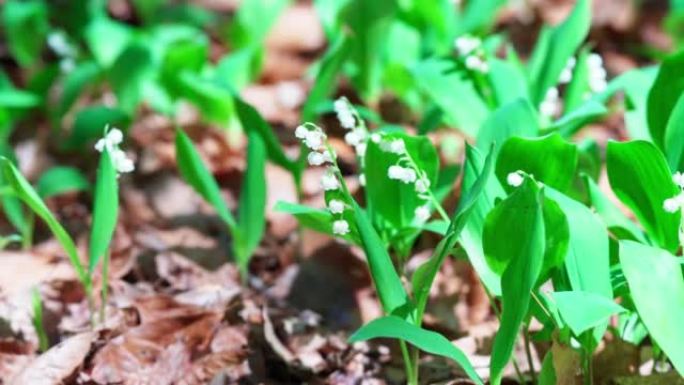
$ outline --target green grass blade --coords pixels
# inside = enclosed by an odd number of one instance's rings
[[[238,209],[238,225],[241,235],[239,247],[241,251],[237,253],[238,263],[243,272],[246,269],[249,259],[263,237],[266,222],[265,218],[266,198],[266,182],[265,169],[267,156],[265,143],[257,131],[248,131],[247,168],[243,180]]]
[[[115,230],[117,221],[119,200],[118,193],[117,172],[112,161],[109,151],[105,149],[102,153],[98,167],[94,195],[93,219],[91,228],[89,248],[89,273],[92,275],[97,265],[109,247]]]
[[[237,224],[221,195],[219,187],[217,183],[209,171],[203,163],[200,156],[189,137],[180,129],[178,128],[175,141],[177,161],[181,176],[209,203],[214,207],[220,217],[234,234],[237,229]]]

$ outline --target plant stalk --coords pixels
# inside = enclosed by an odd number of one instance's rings
[[[532,383],[535,385],[537,384],[537,377],[532,357],[531,350],[531,343],[529,334],[529,330],[526,326],[522,332],[524,341],[525,348],[526,358],[528,362],[528,369],[530,373],[532,379]]]

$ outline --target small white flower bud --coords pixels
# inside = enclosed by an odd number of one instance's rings
[[[430,217],[430,211],[429,206],[428,204],[417,207],[414,212],[416,218],[418,222],[423,223],[427,221]]]
[[[307,134],[309,131],[309,130],[306,126],[302,125],[299,125],[295,130],[295,137],[299,139],[305,139]]]
[[[394,180],[398,180],[406,184],[415,182],[417,177],[416,173],[413,169],[409,168],[405,168],[397,165],[389,166],[388,173],[388,177]]]
[[[328,204],[328,208],[331,213],[334,214],[341,214],[345,209],[345,205],[343,201],[335,199],[332,199]]]
[[[333,222],[333,234],[340,235],[344,235],[350,232],[350,227],[347,221],[343,220],[337,220]]]
[[[382,139],[381,135],[377,133],[372,133],[370,137],[371,141],[375,143],[380,143],[381,139]]]
[[[523,182],[524,178],[521,171],[517,170],[519,171],[512,172],[508,174],[507,179],[507,183],[511,186],[516,187],[520,186]]]
[[[366,186],[366,178],[365,174],[360,174],[359,177],[359,184],[362,186]]]
[[[672,198],[669,198],[664,201],[663,206],[663,207],[666,212],[673,213],[677,212],[680,208],[681,203],[676,197]]]
[[[335,175],[329,172],[325,174],[324,174],[321,179],[321,184],[322,188],[326,191],[330,191],[339,189],[340,187],[340,183]]]
[[[304,142],[307,147],[313,150],[316,150],[322,146],[325,138],[325,135],[321,132],[314,130],[307,132],[305,136]]]
[[[416,180],[415,187],[417,193],[423,194],[427,192],[428,192],[430,184],[430,180],[423,178]]]
[[[356,120],[350,106],[348,101],[343,98],[338,98],[334,103],[334,108],[336,112],[338,120],[339,120],[342,127],[348,129],[354,129],[356,125]]]
[[[315,152],[310,152],[307,157],[308,163],[312,166],[319,166],[325,163],[326,160],[324,155],[321,153],[317,152],[313,151]]]
[[[684,174],[678,171],[679,172],[675,172],[672,177],[674,183],[681,188],[684,189]]]
[[[365,138],[365,133],[361,130],[352,130],[345,134],[345,142],[351,146],[356,146],[360,144]]]

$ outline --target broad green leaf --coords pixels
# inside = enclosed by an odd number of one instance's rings
[[[511,138],[504,143],[499,153],[497,161],[496,174],[500,181],[506,182],[508,174],[519,170],[533,175],[535,179],[542,182],[563,192],[567,191],[571,185],[578,161],[578,150],[576,145],[567,142],[556,133],[538,138],[523,138],[515,137]]]
[[[364,100],[373,100],[379,97],[381,76],[381,70],[380,53],[385,42],[390,25],[391,18],[397,10],[397,0],[377,0],[373,1],[359,0],[351,0],[339,15],[351,32],[350,62],[355,66],[355,70],[350,79]]]
[[[551,271],[563,263],[568,251],[570,235],[568,222],[570,222],[561,208],[555,201],[546,198],[543,203],[543,213],[545,233],[545,249],[544,258],[541,271],[539,275],[538,284],[542,284],[549,276]]]
[[[637,68],[624,73],[610,82],[616,84],[620,88],[624,90],[625,100],[625,125],[631,139],[651,140],[647,119],[647,100],[648,94],[642,91],[646,89],[651,89],[657,74],[657,67],[648,67],[646,68]]]
[[[80,260],[77,249],[73,240],[59,222],[49,210],[38,194],[8,158],[0,158],[0,167],[7,182],[12,187],[19,198],[37,215],[43,219],[65,251],[80,281],[88,288],[90,284],[90,279]]]
[[[488,259],[495,262],[498,271],[503,266],[503,273],[501,281],[503,309],[500,328],[494,339],[490,365],[490,376],[492,385],[500,385],[504,368],[510,359],[520,327],[528,311],[531,291],[534,287],[541,271],[545,247],[545,232],[542,208],[543,194],[534,180],[526,176],[523,184],[519,187],[505,200],[498,205],[487,218],[484,244]]]
[[[650,237],[662,247],[672,252],[679,246],[678,232],[680,213],[667,213],[663,207],[663,201],[676,195],[680,190],[675,186],[664,156],[652,143],[644,141],[616,142],[610,141],[607,147],[607,168],[608,178],[612,189],[621,201],[632,210]]]
[[[479,129],[490,113],[488,107],[480,97],[470,81],[462,78],[461,74],[453,72],[453,64],[450,60],[428,59],[417,64],[412,71],[418,85],[444,112],[448,124],[452,125],[471,137],[476,137]]]
[[[101,137],[103,127],[107,126],[116,127],[123,129],[127,127],[130,121],[129,115],[117,108],[108,107],[101,105],[91,105],[81,110],[76,114],[72,129],[68,138],[63,145],[69,149],[83,149],[87,143]]]
[[[47,34],[49,28],[47,7],[43,1],[33,0],[29,1],[9,0],[1,7],[3,30],[9,50],[12,55],[22,66],[26,67],[32,65],[37,60],[44,45]]]
[[[354,217],[359,233],[361,244],[366,254],[367,261],[372,278],[385,314],[391,314],[410,305],[410,300],[394,267],[392,260],[385,247],[385,245],[373,227],[365,212],[361,209],[355,201],[352,202]]]
[[[569,327],[575,336],[579,337],[583,333],[588,330],[601,325],[608,320],[610,316],[626,311],[623,307],[614,302],[612,298],[591,292],[581,291],[568,291],[564,292],[553,292],[550,294],[563,320]]]
[[[203,162],[200,156],[189,137],[179,128],[176,133],[175,146],[178,166],[181,176],[209,203],[214,207],[218,215],[228,226],[234,235],[237,225],[233,216],[222,197],[219,187],[217,183]]]
[[[63,83],[61,96],[57,110],[58,117],[61,117],[66,114],[87,87],[91,87],[96,83],[96,79],[101,71],[97,64],[91,61],[87,61],[77,65],[75,69],[66,76]]]
[[[585,175],[583,178],[586,184],[589,193],[590,201],[596,212],[601,218],[610,231],[619,239],[626,239],[637,240],[643,243],[649,243],[645,237],[641,229],[631,220],[611,201],[604,194],[594,180]]]
[[[176,96],[186,99],[196,106],[201,112],[203,118],[211,122],[226,124],[232,120],[235,116],[235,104],[233,99],[233,95],[228,88],[191,71],[183,71],[176,78],[177,83],[175,88]]]
[[[49,169],[43,173],[37,181],[36,188],[39,195],[44,199],[49,197],[59,195],[71,191],[82,191],[90,189],[90,184],[83,174],[78,169],[71,167],[56,166]]]
[[[664,141],[664,150],[671,170],[684,170],[684,97],[680,96],[672,110],[671,114],[666,125]]]
[[[668,56],[661,65],[653,85],[648,94],[647,105],[647,119],[650,133],[654,143],[661,149],[665,149],[665,141],[667,124],[680,96],[684,90],[684,51]]]
[[[120,54],[114,62],[109,72],[109,82],[116,96],[119,108],[129,113],[133,113],[140,102],[143,95],[143,89],[146,82],[151,81],[155,71],[152,54],[148,48],[142,44],[131,44]]]
[[[553,361],[553,357],[552,352],[550,349],[545,355],[542,364],[542,366],[539,373],[538,382],[539,385],[556,385],[557,381]]]
[[[340,21],[339,16],[340,11],[345,7],[350,0],[314,0],[313,3],[317,15],[320,20],[326,35],[330,41],[330,39],[338,35]]]
[[[342,35],[331,47],[325,54],[322,59],[311,90],[303,107],[302,116],[302,121],[314,121],[322,103],[329,95],[334,88],[337,77],[341,70],[350,53],[351,43],[349,39],[346,35]]]
[[[85,41],[91,53],[100,67],[105,68],[109,68],[124,50],[133,37],[133,32],[131,28],[125,24],[121,23],[110,18],[106,15],[102,15],[92,19],[85,30]]]
[[[565,271],[572,289],[601,296],[612,300],[613,292],[611,283],[610,266],[609,237],[605,226],[591,210],[582,204],[551,188],[547,188],[547,196],[558,203],[568,218],[569,232],[569,245],[564,262]],[[596,342],[600,341],[607,326],[607,321],[601,327],[597,327],[594,332],[594,338]]]
[[[23,90],[12,88],[0,88],[0,108],[30,108],[39,106],[41,103],[41,99],[36,95],[30,92]]]
[[[549,88],[555,86],[561,73],[568,61],[585,39],[589,31],[591,20],[591,0],[578,0],[571,14],[559,25],[552,28],[548,34],[548,41],[534,47],[533,57],[541,57],[543,63],[537,72],[532,72],[532,95],[534,103],[540,103],[544,98]]]
[[[463,190],[461,198],[455,214],[446,232],[445,236],[438,244],[429,260],[420,266],[413,275],[412,280],[412,284],[414,299],[416,303],[418,314],[418,322],[420,322],[429,296],[430,289],[435,277],[446,257],[450,254],[468,221],[469,217],[485,187],[491,171],[494,154],[494,146],[491,146],[487,157],[481,171],[473,185],[467,190]]]
[[[500,275],[493,271],[487,262],[484,253],[482,241],[483,237],[483,230],[486,216],[493,209],[495,200],[506,195],[496,178],[488,178],[484,190],[478,199],[469,217],[459,240],[476,272],[486,288],[495,296],[501,295]],[[476,148],[466,145],[466,157],[462,187],[466,191],[472,189],[484,169],[485,159]]]
[[[566,88],[563,100],[563,109],[566,113],[571,113],[585,102],[587,95],[590,91],[589,84],[589,71],[588,58],[591,50],[585,46],[579,52],[575,57],[576,58],[575,65],[572,71],[572,77]]]
[[[524,99],[529,100],[529,91],[526,77],[519,65],[493,57],[488,59],[490,70],[488,75],[492,90],[498,106],[502,107],[520,99]]]
[[[236,19],[231,32],[231,41],[236,48],[243,48],[252,45],[260,45],[266,37],[267,34],[281,13],[290,2],[290,0],[246,0],[241,3],[236,14]]]
[[[383,150],[379,144],[369,140],[365,158],[366,196],[374,216],[379,216],[388,222],[390,231],[411,227],[414,222],[416,208],[425,204],[425,200],[418,197],[414,184],[391,179],[388,175],[388,169],[399,162],[399,155]],[[419,168],[425,172],[431,186],[436,185],[439,162],[435,148],[427,137],[411,136],[401,133],[387,134],[383,139],[388,141],[400,139],[404,141],[408,153]]]
[[[253,80],[256,75],[254,70],[255,52],[256,48],[245,48],[225,55],[217,64],[214,69],[213,76],[216,82],[234,91],[240,91]]]
[[[547,132],[552,131],[557,131],[564,137],[570,137],[586,125],[607,114],[608,110],[604,105],[593,100],[588,100],[570,112],[564,115],[543,131]]]
[[[265,144],[258,131],[250,131],[246,134],[248,139],[247,152],[247,168],[243,180],[238,209],[238,227],[241,233],[238,257],[238,263],[245,272],[250,257],[262,239],[266,223],[265,213],[266,205],[266,178],[265,171],[267,156]]]
[[[484,383],[480,378],[465,354],[441,334],[421,328],[395,316],[385,316],[374,320],[363,326],[352,335],[349,339],[351,343],[359,341],[363,341],[376,338],[391,338],[403,340],[428,353],[443,356],[451,359],[458,363],[471,380],[478,384],[483,385]]]
[[[108,249],[115,231],[117,219],[119,202],[118,191],[117,173],[108,150],[102,152],[98,168],[94,194],[93,218],[91,228],[89,248],[89,273],[92,274],[101,259]]]
[[[651,337],[665,353],[680,374],[684,373],[684,340],[684,329],[681,322],[684,318],[684,282],[681,261],[664,250],[629,241],[620,241],[620,263],[628,283],[631,295],[638,312],[649,332]]]
[[[506,3],[505,0],[482,0],[478,1],[468,2],[459,21],[459,33],[478,33],[487,32],[494,23],[500,7]]]
[[[516,100],[500,107],[489,116],[478,133],[477,140],[477,148],[482,151],[487,149],[493,144],[500,146],[508,139],[515,136],[524,137],[533,137],[538,135],[539,131],[539,125],[536,112],[527,99],[517,99]]]

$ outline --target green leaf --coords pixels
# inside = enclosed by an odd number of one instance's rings
[[[671,114],[668,120],[665,132],[664,150],[671,170],[680,170],[684,169],[684,97],[680,96],[672,110]]]
[[[465,354],[441,334],[431,331],[423,329],[418,326],[411,324],[400,318],[395,316],[385,316],[374,320],[363,326],[352,335],[349,340],[351,343],[359,341],[363,341],[376,338],[393,338],[403,340],[428,353],[446,357],[451,359],[458,363],[471,380],[478,384],[483,385],[484,383],[480,378]]]
[[[542,207],[543,195],[536,182],[526,176],[523,184],[519,187],[505,200],[495,207],[488,216],[485,224],[484,245],[486,255],[496,271],[503,271],[501,283],[503,309],[500,328],[494,339],[490,365],[491,370],[490,374],[492,384],[497,385],[501,383],[504,368],[510,359],[520,327],[528,311],[530,300],[530,291],[534,288],[542,268],[545,246],[545,233]]]
[[[501,107],[520,99],[525,99],[529,101],[529,89],[525,75],[520,67],[515,63],[493,57],[487,59],[490,66],[490,70],[488,75],[492,90],[498,106]]]
[[[584,174],[583,178],[587,186],[591,203],[597,213],[612,233],[619,239],[626,239],[637,240],[643,243],[649,243],[645,237],[641,229],[637,226],[607,197],[604,194],[594,180]]]
[[[42,174],[37,182],[36,187],[38,193],[43,199],[54,196],[60,195],[66,192],[75,191],[84,191],[90,189],[90,184],[83,174],[77,168],[69,167],[57,166],[49,169]]]
[[[246,134],[248,138],[247,153],[247,168],[243,180],[238,209],[238,220],[237,224],[241,234],[239,247],[237,255],[238,263],[242,270],[245,271],[250,258],[262,239],[266,223],[265,213],[266,205],[266,178],[265,171],[267,154],[265,144],[258,131],[250,131]]]
[[[89,273],[92,274],[102,257],[107,251],[111,242],[116,226],[119,202],[118,193],[117,173],[108,150],[105,149],[102,153],[99,164],[94,192],[93,220],[90,234],[89,253]]]
[[[622,74],[618,77],[612,80],[609,84],[615,84],[616,87],[624,91],[625,99],[625,125],[631,139],[651,140],[651,135],[649,131],[647,119],[647,100],[648,94],[642,91],[646,89],[651,89],[657,74],[657,67],[646,67],[633,69]]]
[[[57,109],[58,116],[61,117],[67,113],[87,87],[91,87],[96,83],[96,79],[100,73],[100,69],[96,63],[91,61],[87,61],[77,65],[75,69],[66,75],[62,88],[62,94]]]
[[[235,115],[235,108],[233,95],[228,88],[202,76],[193,72],[185,71],[179,74],[176,78],[177,81],[175,91],[179,97],[185,98],[197,107],[202,112],[202,117],[211,122],[226,124],[230,122]]]
[[[337,77],[342,68],[342,66],[349,56],[351,47],[351,42],[346,35],[342,35],[331,47],[326,53],[321,60],[319,69],[315,77],[314,83],[303,107],[302,112],[302,121],[314,121],[317,114],[320,110],[322,104],[334,88]]]
[[[585,45],[576,56],[575,66],[572,71],[572,77],[566,88],[563,100],[563,111],[571,113],[585,102],[587,94],[591,92],[589,81],[589,71],[588,58],[591,50]]]
[[[494,23],[500,7],[506,3],[504,0],[481,0],[467,3],[462,16],[459,21],[459,33],[477,33],[488,32],[488,31]]]
[[[0,167],[7,182],[12,187],[19,198],[37,215],[44,220],[58,241],[64,249],[80,281],[88,288],[90,284],[90,279],[80,260],[74,241],[50,211],[37,193],[30,184],[21,174],[12,163],[9,159],[2,157],[0,160]]]
[[[381,77],[381,64],[379,52],[381,52],[388,33],[391,19],[397,9],[397,0],[378,0],[374,1],[358,0],[351,0],[341,13],[340,16],[349,29],[352,37],[351,43],[350,60],[355,67],[355,71],[350,78],[364,100],[373,100],[379,97]]]
[[[13,88],[4,88],[0,90],[0,108],[31,108],[39,106],[41,103],[41,99],[36,95],[30,92]]]
[[[545,249],[544,258],[541,271],[539,276],[538,285],[542,284],[549,276],[552,270],[563,263],[568,251],[569,243],[569,229],[568,220],[565,214],[558,204],[554,201],[546,198],[543,203],[543,213],[545,233]]]
[[[533,137],[538,135],[539,131],[539,126],[536,112],[527,99],[517,99],[516,100],[500,107],[489,116],[478,133],[477,140],[477,148],[480,150],[485,150],[493,144],[501,145],[508,139],[515,136],[524,137]]]
[[[666,58],[661,65],[653,85],[648,94],[647,105],[647,119],[650,133],[655,144],[661,149],[665,149],[665,140],[668,121],[684,89],[684,51],[672,55]]]
[[[124,129],[129,125],[130,117],[125,112],[117,108],[112,108],[101,105],[91,105],[81,110],[76,114],[73,126],[69,137],[64,143],[65,147],[72,150],[83,149],[89,142],[101,137],[103,128],[108,125]]]
[[[133,31],[127,25],[111,19],[105,14],[92,19],[85,30],[85,41],[96,62],[103,68],[109,68],[124,50],[133,37]]]
[[[239,49],[251,45],[260,45],[265,39],[268,32],[276,21],[278,17],[290,2],[290,0],[247,0],[241,3],[236,14],[235,22],[231,31],[231,41],[234,47]]]
[[[358,230],[362,246],[366,254],[367,261],[371,275],[381,303],[386,314],[390,314],[401,309],[405,309],[410,304],[410,300],[394,267],[392,260],[387,251],[383,242],[373,227],[365,212],[360,208],[356,202],[352,200],[355,223]]]
[[[493,295],[497,296],[501,294],[500,275],[493,271],[486,261],[482,244],[484,224],[488,213],[493,209],[495,200],[506,195],[496,178],[488,178],[484,189],[477,201],[470,215],[459,240],[475,270],[485,286]],[[462,187],[466,191],[472,189],[484,169],[485,159],[476,148],[466,145],[466,157]]]
[[[369,140],[365,157],[366,195],[374,217],[379,216],[389,223],[389,231],[398,230],[410,227],[415,223],[415,209],[425,203],[424,199],[419,198],[416,192],[414,184],[388,178],[388,169],[399,162],[399,155],[383,150],[380,144]],[[427,137],[413,136],[402,133],[393,133],[384,136],[383,140],[388,141],[400,139],[404,141],[407,152],[421,170],[425,171],[431,186],[436,186],[439,163],[438,156],[435,148]]]
[[[285,153],[271,126],[259,113],[256,109],[236,96],[234,101],[238,119],[239,119],[242,126],[245,131],[253,130],[258,132],[265,144],[269,160],[281,167],[291,172],[297,181],[301,173],[301,165],[289,158]]]
[[[578,0],[571,14],[559,25],[552,28],[548,33],[548,41],[536,44],[532,56],[537,62],[541,59],[542,65],[537,69],[532,66],[532,93],[533,101],[536,105],[543,100],[548,90],[556,84],[562,71],[565,67],[568,61],[585,39],[589,31],[591,20],[591,2],[587,0]]]
[[[228,226],[234,236],[237,229],[237,225],[233,216],[222,197],[218,184],[204,164],[200,156],[189,137],[179,128],[176,133],[175,145],[177,161],[179,169],[181,175],[195,190],[199,194],[209,203],[213,206],[219,216]]]
[[[428,59],[417,64],[412,71],[418,85],[444,112],[447,119],[447,123],[456,127],[469,136],[476,137],[479,129],[490,113],[488,108],[475,89],[470,81],[462,78],[460,74],[452,71],[454,65],[451,61],[436,59]]]
[[[151,81],[155,70],[153,60],[153,53],[144,44],[131,44],[118,56],[109,72],[109,82],[116,96],[119,107],[123,110],[132,114],[142,99],[145,83]]]
[[[569,137],[573,135],[584,126],[596,120],[601,117],[605,116],[608,112],[607,108],[602,104],[590,99],[573,110],[569,113],[564,115],[550,126],[545,129],[546,132],[553,131],[557,131],[564,137]]]
[[[680,374],[684,373],[684,345],[680,342],[684,340],[684,329],[680,323],[684,318],[684,283],[680,258],[676,258],[664,250],[629,241],[620,241],[620,258],[621,266],[627,280],[632,298],[639,314],[649,332],[651,337],[665,353]]]
[[[579,291],[567,291],[565,292],[554,292],[550,293],[564,322],[569,326],[575,336],[578,337],[586,331],[602,324],[607,321],[610,316],[627,311],[623,307],[614,302],[612,298],[591,292]]]
[[[676,195],[680,191],[675,185],[663,154],[652,143],[644,141],[617,142],[611,141],[607,147],[607,169],[608,177],[611,187],[615,194],[625,205],[631,209],[645,229],[648,235],[662,247],[670,251],[675,251],[679,247],[678,232],[680,213],[667,213],[663,207],[663,201]]]
[[[568,218],[569,232],[569,247],[564,261],[565,271],[572,289],[612,299],[613,293],[611,282],[610,267],[609,237],[605,226],[591,210],[582,204],[551,188],[547,188],[547,196],[558,203]],[[597,327],[594,332],[594,338],[596,342],[600,341],[607,326],[607,321],[601,327]]]
[[[499,153],[497,161],[496,174],[500,181],[505,182],[509,173],[520,170],[533,175],[535,179],[564,192],[570,188],[578,161],[578,150],[576,145],[567,142],[556,133],[538,138],[521,138],[515,137],[511,138],[504,143]]]
[[[414,298],[417,305],[419,322],[428,300],[430,289],[435,277],[446,257],[450,254],[468,221],[469,217],[485,187],[491,171],[494,154],[494,147],[492,146],[486,159],[481,171],[473,185],[467,190],[463,190],[461,199],[457,208],[454,216],[447,230],[444,238],[438,244],[429,260],[417,268],[412,278],[412,283]]]
[[[299,204],[286,202],[282,201],[278,201],[274,207],[274,211],[279,212],[287,213],[295,217],[300,225],[324,234],[333,235],[331,231],[332,225],[334,218],[328,210],[324,209],[315,208]]]
[[[33,65],[38,58],[44,45],[47,34],[49,28],[47,7],[43,1],[28,1],[8,0],[2,7],[2,21],[4,33],[10,53],[23,67]]]

